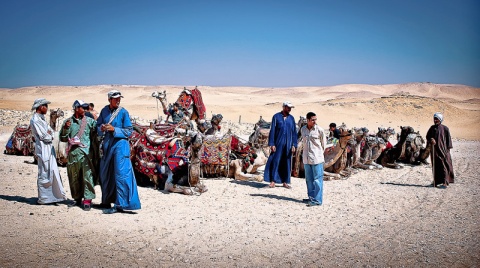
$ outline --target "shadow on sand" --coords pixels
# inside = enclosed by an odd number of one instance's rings
[[[236,183],[234,184],[244,185],[259,189],[261,188],[268,187],[268,184],[262,183],[261,182],[249,181],[231,180],[230,183]]]
[[[250,195],[255,197],[256,196],[268,198],[282,200],[294,202],[299,203],[305,203],[301,200],[299,200],[288,197],[275,195],[271,194],[250,194]]]
[[[0,199],[6,200],[9,201],[14,201],[23,203],[31,205],[38,205],[37,203],[37,199],[39,198],[33,197],[28,198],[20,196],[16,196],[0,195]]]
[[[414,187],[418,187],[433,188],[433,186],[431,185],[424,185],[412,184],[400,183],[384,182],[386,183],[382,182],[380,183],[383,184],[397,186],[405,186]]]

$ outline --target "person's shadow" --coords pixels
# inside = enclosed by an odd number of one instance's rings
[[[34,197],[27,198],[22,196],[14,196],[4,195],[0,195],[0,199],[6,200],[9,201],[14,201],[31,205],[37,205],[37,202],[38,198]]]
[[[282,196],[275,195],[271,194],[250,194],[250,195],[255,197],[257,196],[267,198],[276,199],[281,200],[294,202],[299,203],[305,203],[301,200],[298,200],[293,198]]]
[[[245,181],[235,180],[231,180],[230,183],[234,183],[236,184],[249,186],[255,188],[263,188],[267,186],[266,184],[258,182],[252,181]]]
[[[396,186],[400,186],[417,187],[425,187],[429,188],[430,187],[434,187],[431,185],[423,185],[413,184],[401,183],[385,182],[381,182],[381,184],[391,185]]]

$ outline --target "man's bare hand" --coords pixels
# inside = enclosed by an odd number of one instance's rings
[[[64,129],[69,129],[69,128],[71,125],[71,120],[68,120],[65,122]]]
[[[276,151],[276,147],[274,146],[270,146],[271,152],[275,152]]]

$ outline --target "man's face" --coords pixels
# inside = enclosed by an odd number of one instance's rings
[[[119,107],[121,100],[120,96],[119,98],[110,98],[109,101],[110,104],[110,108],[114,108],[114,109]]]
[[[435,125],[439,125],[441,123],[439,119],[435,118],[434,119],[434,123]]]
[[[85,113],[85,109],[81,106],[79,106],[75,108],[75,116],[78,117],[83,117]]]
[[[289,115],[291,111],[292,108],[287,106],[283,106],[283,112],[287,115]]]
[[[307,125],[309,128],[313,128],[311,127],[315,126],[317,119],[317,117],[315,116],[313,116],[309,119],[307,119]]]
[[[41,114],[46,114],[48,110],[48,104],[46,104],[41,106],[40,105],[40,110]]]

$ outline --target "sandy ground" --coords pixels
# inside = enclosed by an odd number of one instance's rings
[[[36,165],[31,164],[32,157],[0,155],[0,236],[0,267],[107,267],[130,266],[153,267],[193,266],[200,267],[354,267],[365,266],[478,267],[480,263],[480,210],[479,199],[480,137],[477,128],[479,121],[479,89],[455,85],[426,84],[372,86],[366,85],[347,85],[325,88],[262,89],[254,88],[200,88],[208,111],[223,114],[233,128],[241,113],[243,122],[255,122],[262,114],[268,121],[283,100],[288,99],[298,106],[292,113],[297,116],[312,110],[323,116],[318,124],[326,127],[330,121],[343,122],[352,127],[392,126],[411,125],[423,135],[431,124],[432,113],[442,108],[445,113],[445,124],[449,126],[455,139],[452,153],[456,182],[447,189],[428,187],[432,180],[431,166],[409,166],[396,170],[391,169],[360,171],[346,180],[326,181],[324,185],[324,204],[320,207],[307,207],[301,200],[307,196],[304,179],[292,178],[293,189],[269,188],[262,182],[241,182],[224,178],[203,180],[210,190],[199,197],[171,194],[148,187],[138,187],[143,209],[132,214],[103,215],[97,207],[88,212],[63,205],[36,205]],[[99,109],[106,100],[106,94],[112,86],[77,87],[37,87],[0,91],[0,143],[3,148],[16,122],[28,121],[30,108],[35,98],[46,97],[53,101],[51,108],[59,107],[67,109],[76,97],[96,103]],[[148,119],[156,118],[156,102],[150,95],[154,87],[119,86],[126,97],[122,103],[132,114]],[[182,87],[164,87],[167,91],[173,102]],[[59,168],[69,197],[70,192],[65,168]],[[97,187],[96,204],[101,201],[101,190]]]

